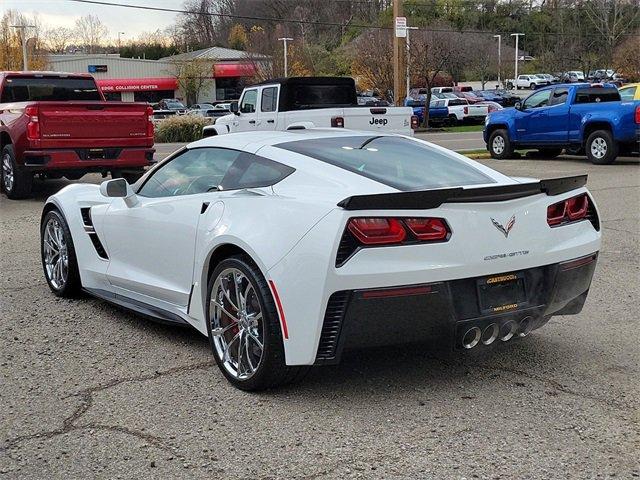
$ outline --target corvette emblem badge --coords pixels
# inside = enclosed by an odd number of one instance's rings
[[[516,219],[515,215],[513,215],[506,224],[506,226],[504,226],[498,222],[498,221],[493,218],[491,218],[491,220],[493,224],[498,230],[504,234],[505,238],[508,238],[509,233],[513,227],[515,223]]]

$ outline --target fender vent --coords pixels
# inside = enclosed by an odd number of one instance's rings
[[[348,259],[358,250],[359,246],[357,241],[349,231],[345,228],[344,232],[339,245],[336,257],[336,261],[335,265],[338,268],[345,264]]]
[[[91,213],[91,207],[84,207],[80,209],[84,227],[95,249],[98,256],[104,259],[109,259],[105,249],[96,233],[92,222]]]
[[[321,363],[331,363],[331,361],[336,359],[338,344],[344,316],[349,298],[349,291],[340,291],[331,295],[327,305],[316,358],[316,364]]]

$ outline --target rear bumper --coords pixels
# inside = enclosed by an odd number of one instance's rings
[[[586,299],[597,261],[597,252],[588,255],[564,262],[529,269],[519,272],[505,272],[502,276],[514,273],[521,277],[525,286],[523,298],[507,306],[489,307],[482,306],[479,286],[487,277],[471,278],[415,285],[369,289],[347,290],[336,292],[329,298],[316,357],[315,364],[337,364],[344,349],[418,342],[433,343],[448,350],[465,348],[463,339],[469,330],[477,328],[481,333],[495,328],[499,335],[487,343],[500,343],[500,335],[505,339],[509,330],[514,338],[544,325],[552,315],[579,314]],[[477,345],[483,347],[483,342],[479,339]]]
[[[152,164],[155,149],[143,147],[138,148],[124,147],[113,147],[109,148],[87,148],[65,149],[33,150],[27,150],[22,155],[24,167],[35,172],[51,170],[83,170],[90,171],[106,169],[141,168]]]

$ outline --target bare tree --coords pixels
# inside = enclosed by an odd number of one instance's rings
[[[349,47],[352,58],[351,70],[359,85],[364,90],[376,90],[389,101],[393,101],[392,95],[394,83],[392,56],[392,35],[391,31],[369,30],[355,39]]]
[[[213,61],[209,59],[205,60],[199,59],[193,59],[185,61],[176,61],[172,64],[171,73],[176,77],[179,88],[184,94],[187,105],[191,105],[197,102],[200,93],[211,85],[213,80]]]
[[[75,38],[75,33],[73,29],[64,27],[57,27],[46,30],[44,35],[45,37],[45,42],[48,48],[54,53],[64,53],[65,50]]]
[[[108,37],[108,29],[97,16],[91,15],[87,15],[76,20],[75,25],[76,35],[78,39],[85,47],[88,53],[95,53],[98,47],[104,39]]]
[[[638,0],[588,0],[581,3],[587,16],[598,33],[602,36],[601,41],[604,51],[604,57],[610,64],[614,48],[620,41],[623,35],[629,32],[629,29],[636,25],[636,21],[640,18],[640,6]]]

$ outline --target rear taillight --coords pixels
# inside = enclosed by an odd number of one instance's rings
[[[635,110],[635,122],[636,124],[640,125],[640,105],[638,105]]]
[[[466,105],[464,108],[464,114],[467,115],[468,115],[469,111],[469,109]]]
[[[41,136],[40,131],[40,127],[38,113],[38,106],[27,106],[25,109],[25,113],[28,117],[29,121],[27,125],[27,140],[39,140]]]
[[[154,134],[154,125],[152,120],[153,118],[153,108],[149,105],[146,110],[147,118],[147,137],[153,138]]]
[[[405,243],[428,242],[437,242],[449,240],[450,232],[449,227],[444,219],[438,218],[426,218],[422,217],[402,218],[376,217],[358,217],[349,219],[347,228],[356,240],[364,245],[389,245]]]
[[[335,117],[332,117],[331,120],[331,127],[343,128],[344,126],[344,118],[339,116]]]
[[[587,194],[585,193],[551,205],[547,209],[547,222],[549,226],[557,226],[585,219],[588,215],[589,210],[591,206],[591,202]]]
[[[414,131],[415,130],[419,127],[419,121],[418,116],[414,115],[412,115],[411,118],[411,127]]]

